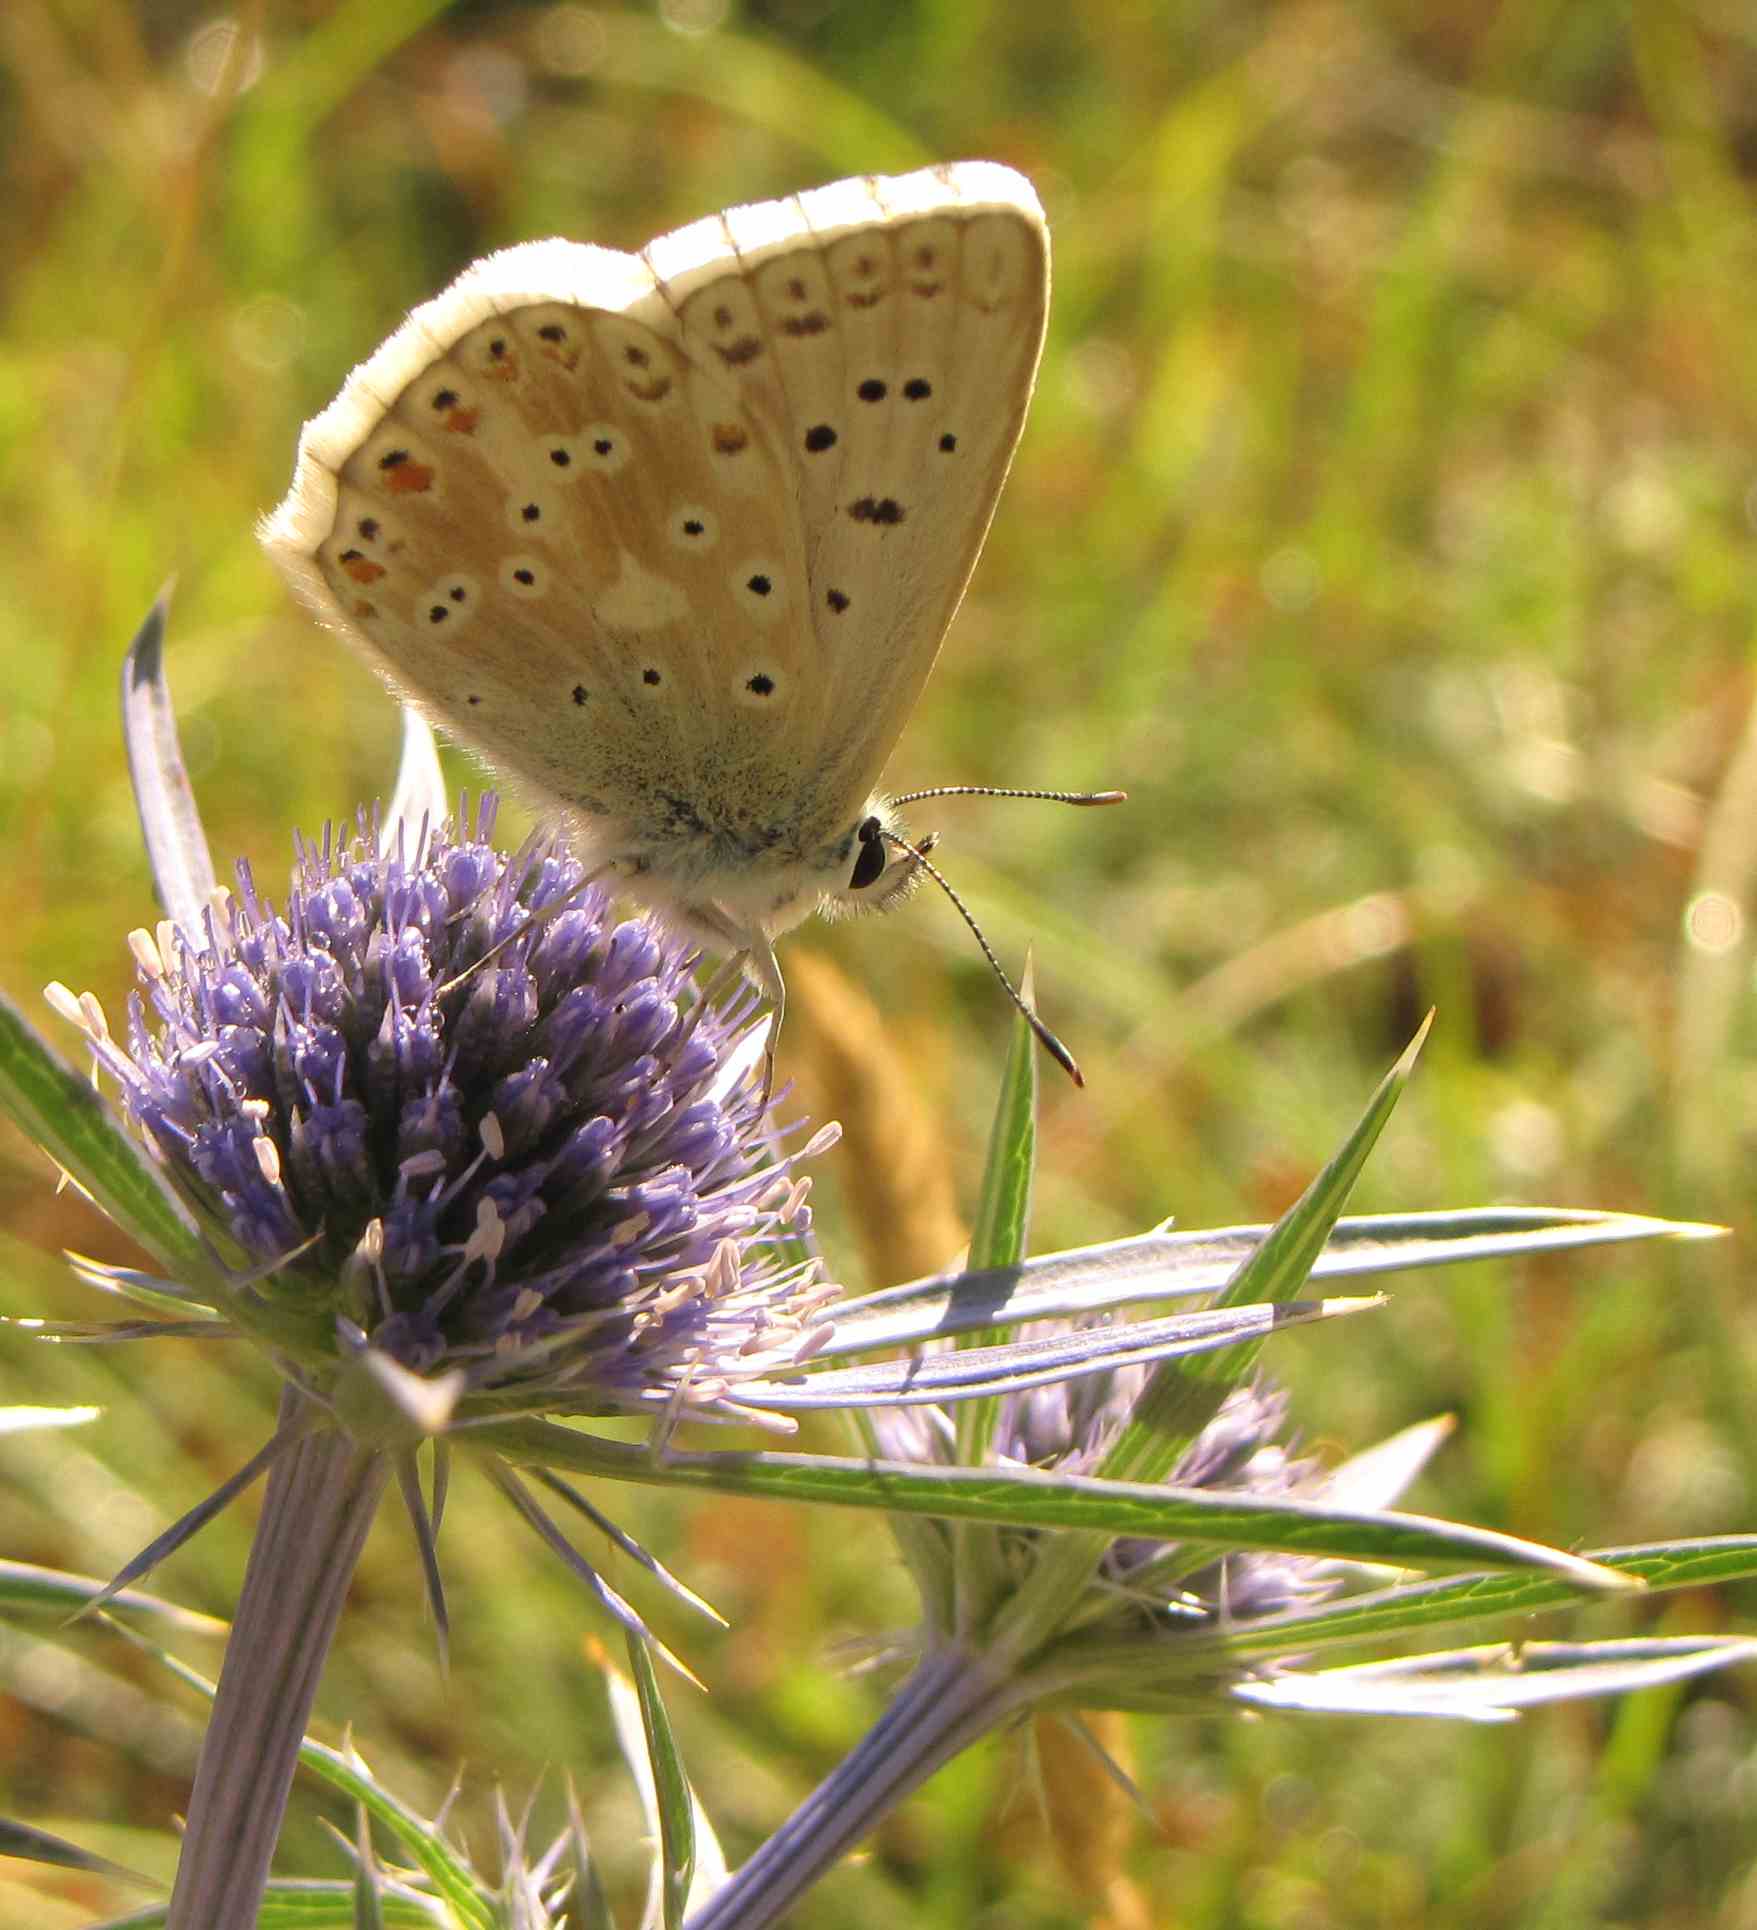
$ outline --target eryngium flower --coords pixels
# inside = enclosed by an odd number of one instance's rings
[[[962,1750],[1029,1713],[1056,1708],[1185,1711],[1215,1708],[1247,1675],[1272,1668],[1276,1658],[1229,1652],[1233,1637],[1255,1620],[1328,1594],[1339,1582],[1332,1563],[1274,1554],[1232,1553],[1217,1561],[1210,1547],[1087,1532],[958,1524],[952,1531],[911,1519],[899,1535],[921,1592],[922,1621],[890,1643],[890,1659],[913,1658],[914,1666],[864,1740],[691,1921],[691,1930],[734,1930],[776,1922],[796,1897],[894,1805]],[[1143,1363],[1000,1396],[980,1465],[1029,1467],[1071,1475],[1099,1474],[1163,1365]],[[1228,1391],[1179,1457],[1169,1480],[1180,1488],[1272,1498],[1323,1491],[1311,1468],[1274,1442],[1286,1414],[1282,1395],[1242,1382]],[[953,1411],[927,1403],[872,1411],[868,1416],[880,1453],[888,1462],[967,1466]]]
[[[1215,1561],[1196,1550],[1184,1555],[1174,1543],[1119,1536],[1106,1545],[1098,1565],[1092,1598],[1076,1621],[1083,1634],[1121,1637],[1169,1622],[1183,1628],[1221,1617],[1233,1624],[1320,1601],[1340,1588],[1343,1575],[1337,1563],[1281,1553],[1235,1552]],[[1099,1474],[1154,1370],[1141,1363],[1001,1396],[987,1456],[995,1465],[1029,1467],[1079,1475]],[[1293,1455],[1275,1439],[1285,1424],[1287,1396],[1260,1379],[1231,1388],[1212,1418],[1185,1450],[1167,1479],[1170,1487],[1275,1498],[1320,1492],[1325,1478],[1317,1461]],[[920,1406],[876,1411],[870,1419],[887,1458],[957,1465],[956,1423],[943,1408]],[[1041,1536],[1032,1530],[998,1530],[1008,1551],[1008,1571],[1024,1582]],[[1138,1685],[1153,1699],[1151,1684]]]
[[[509,857],[492,848],[493,796],[469,819],[425,833],[412,856],[362,815],[352,836],[299,844],[286,908],[277,912],[240,862],[236,894],[216,894],[198,939],[170,923],[132,938],[145,992],[131,996],[125,1045],[110,1035],[93,1000],[77,1005],[100,1061],[118,1078],[127,1110],[202,1223],[240,1252],[258,1292],[294,1305],[334,1306],[337,1361],[369,1346],[416,1373],[460,1369],[465,1393],[493,1389],[497,1407],[735,1415],[734,1384],[809,1353],[826,1290],[797,1244],[810,1228],[805,1186],[777,1157],[751,1050],[752,992],[706,1003],[688,978],[694,960],[645,920],[617,922],[576,861],[540,838]],[[322,1360],[298,1362],[307,1391],[323,1393]]]

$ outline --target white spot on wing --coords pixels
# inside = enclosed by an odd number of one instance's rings
[[[689,598],[678,584],[645,568],[628,550],[618,550],[619,577],[593,603],[592,614],[599,623],[610,629],[645,631],[682,620],[690,610]]]

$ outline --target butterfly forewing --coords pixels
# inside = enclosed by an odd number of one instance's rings
[[[983,163],[860,180],[694,223],[634,256],[554,240],[491,256],[411,317],[305,431],[293,492],[265,527],[265,541],[304,599],[401,691],[511,774],[575,807],[614,856],[624,840],[681,876],[726,864],[726,850],[807,852],[849,827],[907,718],[973,566],[1021,426],[1042,339],[1048,260],[1040,209],[1023,178]]]

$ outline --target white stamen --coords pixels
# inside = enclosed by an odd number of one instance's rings
[[[494,1111],[485,1112],[478,1128],[480,1139],[490,1158],[498,1162],[505,1157],[505,1139],[503,1130]]]
[[[85,1020],[78,996],[61,981],[52,981],[43,989],[45,1001],[58,1015],[84,1032]]]
[[[281,1161],[278,1148],[273,1140],[266,1136],[261,1136],[252,1141],[252,1151],[262,1176],[269,1184],[278,1186],[281,1181]]]
[[[698,1275],[683,1275],[667,1285],[664,1290],[656,1294],[645,1316],[650,1320],[660,1319],[698,1296],[702,1284]]]
[[[476,1225],[465,1247],[465,1260],[482,1258],[492,1262],[498,1258],[505,1243],[505,1226],[495,1202],[488,1198],[478,1200]]]
[[[649,1229],[653,1222],[651,1212],[641,1211],[621,1221],[612,1230],[610,1238],[612,1246],[623,1246],[631,1244]]]
[[[155,981],[165,976],[166,969],[164,959],[152,933],[143,928],[137,928],[128,933],[127,944],[143,976]]]
[[[833,1337],[836,1330],[833,1322],[826,1322],[809,1330],[793,1357],[798,1363],[811,1359],[824,1348]]]
[[[791,1417],[736,1401],[721,1401],[715,1418],[742,1422],[776,1435],[789,1436],[798,1433],[798,1422]]]

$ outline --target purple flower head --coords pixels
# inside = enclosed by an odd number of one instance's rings
[[[1079,1474],[1097,1474],[1155,1369],[1144,1363],[1064,1381],[1002,1398],[994,1452],[1003,1461]],[[1221,1607],[1233,1619],[1276,1612],[1335,1591],[1336,1575],[1307,1559],[1277,1554],[1239,1553],[1190,1573],[1165,1543],[1120,1537],[1109,1546],[1103,1565],[1104,1578],[1148,1608],[1154,1607],[1154,1576],[1179,1569],[1176,1599],[1181,1610]],[[1181,1457],[1167,1481],[1173,1487],[1274,1497],[1291,1495],[1312,1484],[1319,1472],[1317,1462],[1293,1457],[1275,1438],[1284,1427],[1288,1402],[1284,1391],[1260,1380],[1235,1387]]]
[[[808,1253],[807,1187],[789,1169],[827,1138],[778,1159],[751,1026],[754,993],[706,1003],[689,975],[695,960],[644,920],[617,921],[576,860],[538,837],[509,858],[490,845],[495,799],[405,848],[362,815],[351,836],[300,844],[284,908],[263,897],[241,862],[235,894],[216,894],[197,937],[170,923],[133,939],[142,982],[119,1041],[84,1002],[93,1047],[168,1175],[257,1297],[333,1311],[333,1363],[371,1347],[417,1374],[459,1369],[467,1394],[493,1395],[493,1410],[736,1412],[736,1384],[808,1353],[828,1294]],[[299,1361],[306,1390],[323,1394],[324,1359]]]
[[[1336,1591],[1341,1579],[1335,1564],[1275,1553],[1239,1552],[1217,1561],[1162,1541],[1117,1536],[1105,1549],[1095,1580],[1108,1602],[1101,1621],[1117,1632],[1162,1626],[1168,1614],[1179,1627],[1221,1616],[1234,1622],[1311,1603]],[[1156,1368],[1143,1362],[1001,1395],[987,1454],[993,1465],[1099,1476]],[[1287,1397],[1269,1383],[1257,1381],[1234,1387],[1167,1477],[1171,1487],[1272,1498],[1316,1491],[1322,1479],[1317,1462],[1292,1455],[1276,1439],[1286,1421]],[[881,1410],[872,1417],[884,1453],[891,1458],[956,1464],[958,1430],[944,1409],[916,1406]],[[1039,1531],[1015,1529],[1004,1532],[1017,1557],[1011,1572],[1026,1572]]]

